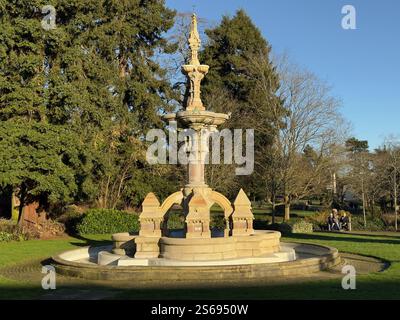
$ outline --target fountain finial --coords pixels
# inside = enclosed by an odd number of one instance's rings
[[[195,13],[193,13],[192,16],[190,32],[189,38],[188,40],[189,46],[191,50],[191,56],[190,65],[200,65],[200,63],[198,59],[198,51],[200,47],[201,43],[201,42],[197,27],[197,17]]]
[[[185,96],[184,104],[186,110],[205,110],[202,102],[200,96],[201,91],[200,87],[201,81],[207,73],[209,68],[207,65],[201,65],[198,58],[198,52],[200,48],[201,42],[197,27],[197,16],[193,12],[191,22],[190,33],[188,41],[190,49],[190,60],[188,65],[183,65],[182,68],[183,73],[186,74],[188,81],[188,85]]]

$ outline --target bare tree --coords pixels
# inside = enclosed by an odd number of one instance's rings
[[[387,165],[390,170],[389,179],[391,182],[391,186],[393,201],[393,205],[395,213],[395,230],[398,231],[398,209],[399,211],[398,202],[398,187],[399,183],[398,183],[400,172],[400,142],[397,138],[393,137],[388,137],[384,143],[385,149],[387,152],[388,157]]]
[[[377,201],[381,202],[381,209],[385,212],[388,199],[395,213],[395,227],[397,231],[398,219],[398,200],[400,172],[400,142],[397,138],[389,137],[385,141],[381,147],[372,152],[368,152],[368,145],[366,141],[361,141],[354,138],[350,139],[347,143],[349,151],[350,169],[347,179],[348,186],[353,193],[361,199],[363,207],[364,224],[366,227],[366,209],[373,215]]]
[[[338,166],[340,157],[343,152],[342,146],[347,135],[349,127],[339,111],[340,103],[336,98],[332,97],[329,86],[318,78],[314,74],[291,63],[284,57],[279,57],[275,62],[280,79],[280,88],[278,93],[287,112],[284,116],[272,147],[258,165],[264,168],[263,176],[271,181],[272,186],[280,189],[271,191],[274,198],[279,192],[283,197],[283,203],[274,203],[272,205],[285,204],[285,220],[290,219],[290,205],[293,200],[305,198],[326,187],[330,182],[331,176]],[[261,95],[268,87],[268,80],[260,76],[257,83]],[[252,61],[255,68],[260,64],[266,63],[266,57],[256,56]],[[314,151],[313,159],[307,159],[303,154],[308,146]],[[281,116],[276,111],[276,117]]]

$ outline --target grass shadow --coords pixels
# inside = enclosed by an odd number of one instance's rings
[[[72,245],[80,247],[93,246],[101,246],[106,245],[111,243],[111,239],[109,240],[98,240],[89,238],[79,234],[75,234],[73,235],[69,235],[73,238],[83,241],[84,242],[70,242]]]

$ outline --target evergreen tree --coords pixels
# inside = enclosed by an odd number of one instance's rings
[[[255,70],[251,63],[255,59],[269,57],[271,48],[258,29],[243,10],[239,10],[234,17],[224,16],[219,26],[213,29],[205,30],[209,40],[202,53],[202,63],[210,65],[210,70],[204,80],[203,95],[208,107],[223,112],[232,112],[232,117],[229,126],[240,128],[257,128],[263,125],[270,127],[275,120],[271,117],[264,119],[256,116],[262,114],[267,116],[266,110],[272,110],[271,104],[281,104],[276,95],[279,85],[279,80],[271,61],[263,66],[263,70]],[[269,81],[269,97],[257,93],[256,80],[262,72]],[[225,92],[235,103],[224,105],[213,104],[209,99],[218,91]]]
[[[209,40],[202,51],[201,62],[210,66],[210,70],[203,82],[203,97],[207,108],[217,112],[231,113],[231,119],[225,124],[230,128],[251,128],[255,130],[256,163],[266,158],[274,138],[281,123],[281,118],[285,111],[282,106],[282,101],[277,97],[276,93],[279,87],[279,78],[269,58],[271,47],[263,37],[260,31],[243,10],[239,10],[234,17],[224,16],[219,26],[213,29],[205,30]],[[241,179],[246,186],[248,192],[260,194],[259,190],[252,188],[257,184],[250,181],[257,176],[253,174],[250,179]],[[264,85],[260,89],[260,83]]]
[[[139,185],[142,178],[148,183],[149,179],[137,173],[145,167],[143,136],[149,128],[162,125],[157,112],[168,108],[168,99],[173,95],[169,83],[165,78],[165,71],[155,62],[154,55],[158,49],[167,52],[172,49],[161,36],[172,26],[174,12],[166,8],[163,1],[64,0],[44,1],[0,1],[0,185],[5,188],[13,187],[19,194],[23,206],[39,199],[42,204],[52,201],[88,200],[97,198],[102,206],[115,206],[119,199],[129,199],[129,195],[123,192],[133,192],[127,185]],[[49,3],[56,8],[56,29],[43,30],[41,8]]]
[[[168,52],[173,50],[161,36],[173,25],[174,12],[166,8],[163,1],[118,1],[114,0],[98,1],[74,1],[60,0],[58,4],[58,25],[65,30],[65,37],[61,47],[56,47],[51,63],[53,72],[49,90],[54,121],[68,123],[81,130],[81,139],[90,147],[93,164],[91,173],[86,176],[81,196],[87,199],[96,199],[100,207],[113,207],[124,204],[119,201],[124,197],[128,203],[131,196],[135,199],[137,192],[130,187],[149,183],[149,179],[144,179],[140,171],[155,169],[146,166],[145,153],[145,145],[142,138],[150,128],[162,126],[158,111],[168,109],[168,100],[174,96],[165,72],[154,58],[157,51]]]
[[[44,5],[43,1],[9,1],[0,3],[0,184],[2,188],[10,188],[19,195],[21,203],[20,209],[32,202],[39,201],[44,206],[50,201],[69,201],[78,188],[75,179],[75,173],[79,166],[81,149],[75,135],[67,127],[50,124],[47,117],[47,103],[46,52],[46,42],[40,22],[42,18],[39,8]]]

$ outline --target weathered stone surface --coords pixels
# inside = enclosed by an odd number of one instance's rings
[[[154,193],[149,193],[145,198],[142,204],[142,211],[139,217],[140,225],[140,229],[139,234],[140,236],[155,237],[161,237],[161,232],[163,217],[160,206],[160,203]]]
[[[211,238],[211,234],[209,225],[210,221],[209,208],[208,204],[201,193],[195,193],[191,198],[188,205],[190,209],[186,218],[186,238]]]
[[[252,211],[251,207],[251,203],[244,191],[241,188],[234,202],[234,211],[232,215],[232,220],[233,224],[232,235],[250,235],[254,233],[253,224],[254,217]]]
[[[136,250],[136,252],[134,256],[136,258],[156,258],[158,257],[160,253],[159,244],[159,239],[161,238],[153,237],[146,237],[140,236],[135,238]]]
[[[238,236],[214,238],[174,238],[162,237],[160,240],[160,256],[167,259],[186,260],[199,260],[195,256],[200,256],[200,260],[215,259],[215,255],[209,256],[204,254],[212,254],[216,253],[220,254],[220,259],[229,259],[233,257],[255,257],[280,251],[279,241],[281,234],[275,231],[258,231],[250,236]]]

